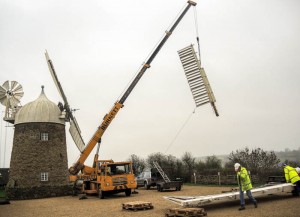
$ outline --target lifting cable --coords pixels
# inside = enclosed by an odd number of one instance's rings
[[[193,111],[188,117],[181,127],[178,132],[173,139],[165,151],[165,155],[166,153],[173,144],[181,132],[189,121],[191,117],[195,112],[196,106],[195,109]]]
[[[198,46],[198,52],[200,67],[201,65],[201,59],[200,46],[199,37],[198,24],[197,15],[197,11],[195,7],[194,8],[194,12],[195,24],[196,34],[196,38]]]
[[[197,12],[196,7],[194,7],[194,15],[195,25],[196,33],[196,37],[198,48],[198,52],[200,67],[201,65],[201,57],[200,50],[199,33],[198,29]],[[178,132],[173,139],[167,148],[165,152],[165,155],[166,153],[173,144],[181,132],[189,121],[192,115],[195,113],[196,107],[195,108],[193,111],[188,117],[181,127]]]

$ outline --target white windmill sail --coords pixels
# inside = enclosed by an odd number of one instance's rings
[[[67,98],[57,77],[52,61],[51,61],[47,52],[46,50],[45,55],[49,69],[50,72],[54,82],[58,90],[58,91],[62,98],[64,102],[64,108],[66,112],[66,121],[68,121],[70,122],[70,126],[69,131],[71,135],[73,140],[80,152],[81,152],[84,150],[85,144],[83,139],[81,135],[81,131],[77,122],[74,116],[67,100]]]
[[[71,135],[73,140],[80,151],[84,151],[83,150],[85,146],[85,144],[81,135],[81,132],[77,130],[81,130],[80,129],[78,125],[75,116],[73,120],[70,120],[70,126],[69,131]]]
[[[215,106],[216,99],[215,98],[208,80],[205,71],[203,67],[202,69],[200,62],[197,57],[192,44],[189,46],[184,48],[178,51],[179,56],[186,76],[196,105],[196,107],[209,103],[212,105],[216,115],[217,116],[219,115]]]

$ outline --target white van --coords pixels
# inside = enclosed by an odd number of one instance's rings
[[[145,187],[147,190],[151,188],[149,187],[156,187],[156,183],[159,181],[163,181],[162,177],[156,169],[146,169],[136,177],[137,185],[139,187]]]

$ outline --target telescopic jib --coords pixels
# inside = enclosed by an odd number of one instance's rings
[[[86,146],[86,147],[82,152],[79,158],[75,164],[71,168],[70,166],[69,172],[75,176],[80,170],[84,168],[84,163],[87,158],[95,146],[102,137],[102,136],[120,109],[123,105],[129,95],[134,88],[145,72],[150,66],[151,63],[165,43],[168,39],[184,16],[191,6],[196,6],[196,3],[192,1],[188,1],[187,4],[188,4],[180,15],[169,30],[167,30],[164,37],[150,56],[139,72],[134,79],[121,98],[115,104],[108,114],[106,114],[101,124],[96,131]]]

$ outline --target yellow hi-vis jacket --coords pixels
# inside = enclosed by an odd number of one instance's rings
[[[247,170],[245,169],[247,168],[242,167],[241,168],[240,172],[237,173],[237,178],[239,187],[243,190],[242,191],[252,190],[252,186],[250,178]]]
[[[292,167],[287,165],[287,166],[284,167],[284,170],[286,182],[291,182],[293,184],[298,181],[300,180],[300,178],[295,168]]]

